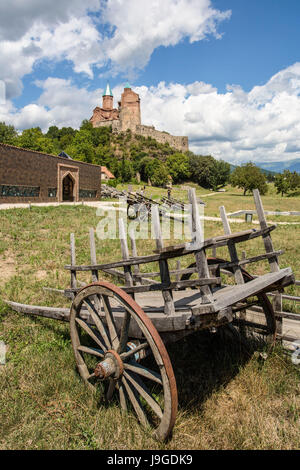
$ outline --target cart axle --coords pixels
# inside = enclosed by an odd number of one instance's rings
[[[111,378],[118,379],[123,373],[124,369],[122,360],[119,355],[113,350],[108,350],[105,355],[104,360],[98,363],[94,371],[95,376],[100,380],[105,380],[109,377],[114,376]]]

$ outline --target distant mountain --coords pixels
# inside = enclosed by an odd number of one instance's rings
[[[300,159],[293,159],[295,160],[290,160],[278,162],[264,162],[256,163],[259,167],[269,171],[278,172],[276,173],[282,172],[286,169],[291,170],[289,171],[294,172],[295,171],[300,173]]]
[[[260,167],[262,173],[264,173],[266,175],[271,174],[275,175],[276,173],[275,171],[264,168],[262,168],[260,164],[256,164],[256,161],[255,164]],[[235,169],[236,167],[237,169],[237,165],[230,164],[230,172],[232,173]]]
[[[286,169],[290,170],[292,172],[296,171],[296,172],[300,173],[300,159],[296,159],[292,160],[276,162],[253,162],[259,167],[260,167],[262,172],[266,174],[271,173],[280,173],[284,171]],[[231,173],[236,167],[236,165],[230,164],[231,169]]]

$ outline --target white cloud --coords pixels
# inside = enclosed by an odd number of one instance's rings
[[[21,39],[31,28],[36,23],[42,24],[46,27],[53,27],[60,23],[67,23],[73,17],[79,18],[85,14],[87,10],[92,11],[98,11],[101,5],[100,0],[88,0],[88,6],[81,0],[61,0],[57,1],[49,0],[10,0],[7,2],[2,0],[0,3],[0,39],[13,41]]]
[[[217,91],[217,89],[211,85],[201,81],[197,81],[193,83],[186,86],[186,88],[187,92],[191,95],[196,96],[200,94],[205,94],[212,93]]]
[[[49,78],[44,81],[37,81],[36,85],[42,88],[42,93],[37,103],[28,105],[19,110],[15,109],[11,102],[7,102],[6,106],[0,106],[0,122],[4,121],[8,124],[12,124],[19,130],[31,127],[35,127],[39,126],[43,131],[47,131],[48,127],[55,124],[59,127],[68,126],[75,128],[79,127],[83,119],[88,119],[91,117],[93,108],[100,103],[100,98],[103,90],[95,90],[91,92],[83,88],[78,88],[69,80],[57,78]]]
[[[212,8],[210,0],[166,0],[162,2],[155,0],[89,0],[88,4],[79,0],[60,0],[56,3],[51,0],[10,0],[9,4],[0,0],[0,78],[6,82],[8,91],[8,99],[20,95],[22,91],[22,77],[31,73],[41,60],[50,60],[58,63],[63,60],[71,61],[75,73],[85,73],[89,78],[93,78],[93,66],[99,69],[109,65],[112,73],[122,72],[130,73],[145,66],[156,47],[175,45],[186,37],[191,42],[198,41],[211,34],[218,38],[217,27],[219,22],[230,16],[230,12],[221,12]],[[97,11],[97,16],[89,14]]]
[[[174,46],[185,38],[189,38],[190,43],[204,39],[207,35],[212,34],[218,38],[217,27],[218,23],[230,17],[231,11],[222,12],[212,8],[210,0],[129,0],[108,0],[103,13],[103,19],[115,29],[113,35],[105,41],[105,49],[108,57],[113,63],[115,68],[123,70],[129,69],[142,68],[147,64],[154,49],[160,46]]]
[[[255,161],[270,161],[300,158],[300,62],[295,64],[277,73],[264,86],[254,87],[248,94],[238,85],[227,86],[227,93],[220,93],[209,84],[198,82],[186,85],[160,83],[157,87],[142,87],[135,89],[141,96],[143,121],[147,124],[153,124],[158,129],[167,131],[176,135],[188,135],[191,150],[203,154],[211,154],[219,158],[223,158],[230,162]]]

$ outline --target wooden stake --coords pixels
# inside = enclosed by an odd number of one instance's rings
[[[71,233],[70,236],[70,250],[71,266],[75,266],[76,264],[76,260],[75,241],[75,237],[74,233]],[[76,271],[71,269],[71,281],[70,279],[71,288],[77,288]]]
[[[94,232],[94,228],[90,228],[89,232],[90,246],[90,253],[91,263],[92,265],[96,265],[97,263],[96,254],[95,239]],[[98,280],[98,270],[94,269],[96,270],[92,270],[92,282],[97,282]]]
[[[151,209],[152,220],[153,226],[156,242],[156,247],[159,251],[163,249],[163,242],[160,223],[159,216],[159,210],[157,205],[153,205]],[[175,310],[172,292],[172,290],[166,290],[162,292],[164,300],[165,308],[165,315],[171,315],[175,314]],[[160,275],[162,284],[166,285],[170,285],[170,276],[168,264],[167,260],[159,260]]]
[[[223,226],[224,232],[226,235],[230,235],[232,233],[231,230],[229,222],[227,216],[226,211],[224,205],[219,208]],[[239,261],[237,252],[235,244],[229,242],[228,244],[228,248],[231,260],[231,262],[235,262],[238,263]],[[234,276],[237,284],[243,284],[244,280],[242,272],[240,267],[238,266],[234,266],[233,268],[234,272]]]
[[[196,192],[194,188],[193,188],[188,191],[189,200],[191,207],[191,224],[192,240],[192,244],[199,244],[203,242],[204,236],[201,225],[197,202],[196,196]],[[203,249],[195,253],[196,266],[197,268],[199,278],[210,278],[210,275],[205,250]],[[209,286],[203,286],[199,288],[202,295],[202,303],[211,303],[213,299],[211,290]]]
[[[124,220],[121,218],[119,218],[119,235],[120,239],[122,256],[123,260],[129,260],[129,251],[127,241],[127,236],[125,230],[124,224]],[[133,286],[133,281],[131,271],[131,267],[129,266],[124,266],[125,281],[125,285],[128,286]]]
[[[133,228],[131,228],[130,232],[129,230],[129,235],[131,243],[132,256],[135,257],[137,257],[138,256],[137,251],[136,242]],[[134,270],[134,274],[135,276],[139,276],[141,275],[139,265],[134,265],[133,270]],[[141,285],[141,280],[137,281],[136,280],[136,285]]]

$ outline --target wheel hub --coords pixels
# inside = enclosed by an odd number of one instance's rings
[[[112,350],[108,350],[105,355],[104,360],[98,363],[94,371],[96,377],[101,380],[105,380],[109,378],[109,377],[115,379],[119,379],[123,373],[124,369],[122,359],[116,351]]]

